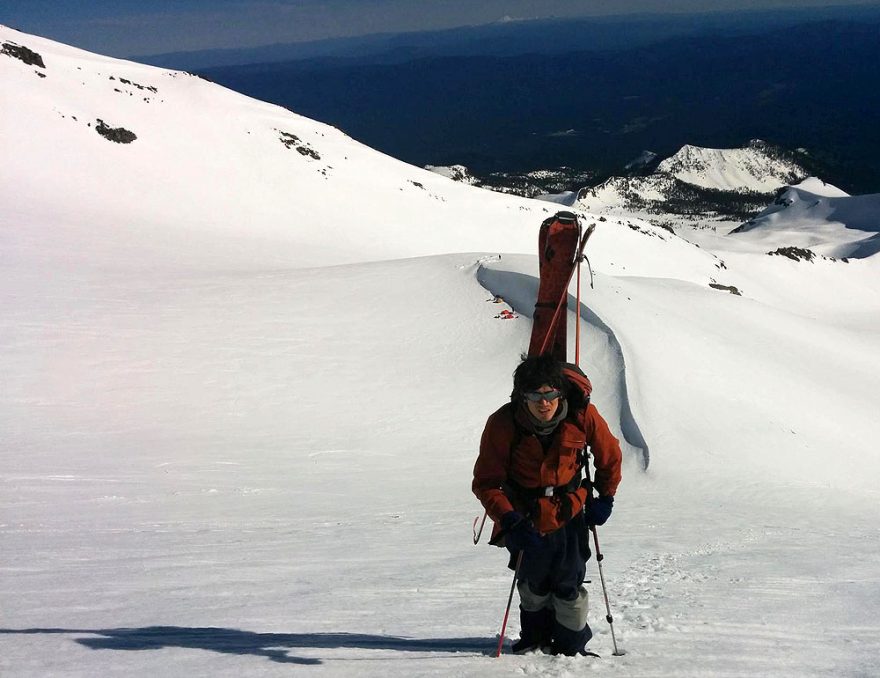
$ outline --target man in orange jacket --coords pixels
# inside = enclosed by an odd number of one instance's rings
[[[584,583],[587,560],[590,556],[588,525],[603,525],[611,514],[616,490],[621,478],[621,453],[619,443],[593,404],[589,403],[591,388],[588,378],[575,366],[563,364],[548,355],[525,358],[515,371],[512,399],[489,417],[482,436],[472,488],[494,522],[493,542],[503,533],[505,545],[511,553],[511,570],[522,551],[517,588],[520,595],[521,638],[512,647],[517,654],[545,647],[555,654],[586,654],[585,645],[593,635],[587,622],[588,598]],[[584,477],[584,449],[590,446],[596,471],[593,485],[599,496],[593,498],[588,478]]]

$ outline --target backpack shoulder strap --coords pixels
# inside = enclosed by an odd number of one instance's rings
[[[525,432],[522,426],[517,420],[514,403],[511,402],[506,405],[508,415],[513,425],[514,432],[509,446],[508,455],[508,468],[512,460],[513,452],[522,440],[525,435]]]

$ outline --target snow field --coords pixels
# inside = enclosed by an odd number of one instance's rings
[[[536,229],[554,207],[460,185],[378,154],[325,126],[186,76],[92,55],[2,27],[0,35],[44,54],[46,79],[18,61],[0,56],[1,77],[21,96],[0,111],[4,149],[17,161],[0,169],[0,378],[0,675],[7,676],[257,675],[404,676],[601,675],[620,676],[865,676],[877,673],[880,648],[877,542],[878,420],[873,407],[879,334],[876,256],[856,262],[795,262],[766,256],[753,241],[707,236],[701,249],[634,217],[602,221],[588,248],[597,280],[574,311],[583,317],[584,366],[595,384],[594,400],[625,446],[624,478],[612,518],[600,534],[622,658],[613,658],[594,561],[588,566],[597,660],[528,656],[491,659],[511,578],[502,551],[471,543],[471,521],[481,511],[468,487],[484,419],[509,396],[511,371],[528,343],[536,281]],[[140,134],[130,146],[113,145],[84,124],[100,118]],[[320,154],[320,161],[283,145],[280,129]],[[158,88],[155,98],[131,85],[119,93],[109,75]],[[742,298],[707,287],[712,280],[741,287]],[[520,319],[496,320],[499,309],[513,307]]]

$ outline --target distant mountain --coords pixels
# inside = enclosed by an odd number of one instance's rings
[[[807,170],[778,148],[759,140],[753,140],[745,148],[725,149],[709,149],[685,144],[675,155],[660,162],[654,174],[667,174],[678,180],[703,188],[726,191],[767,193],[806,176]]]
[[[642,213],[654,215],[676,215],[688,217],[740,220],[750,217],[771,201],[776,189],[809,176],[809,171],[799,160],[806,159],[803,153],[790,153],[760,140],[753,140],[743,148],[715,149],[686,145],[673,155],[661,161],[653,172],[645,176],[625,176],[613,177],[596,186],[581,189],[569,203],[588,211],[607,214]]]
[[[363,65],[368,63],[401,64],[417,59],[468,56],[508,57],[529,54],[562,54],[580,51],[596,52],[639,48],[673,39],[711,35],[715,37],[734,37],[772,30],[783,30],[795,25],[823,20],[874,20],[880,17],[880,7],[857,7],[839,6],[701,13],[693,14],[629,14],[612,16],[500,20],[492,23],[439,30],[398,33],[381,33],[350,37],[272,44],[243,48],[226,48],[131,56],[136,61],[162,67],[187,70],[291,61],[320,60]]]
[[[811,173],[802,162],[810,160],[803,151],[790,152],[760,140],[752,140],[743,148],[716,149],[685,145],[670,157],[663,159],[653,152],[646,151],[623,168],[624,174],[595,184],[596,175],[563,167],[517,174],[500,172],[479,177],[463,165],[426,168],[458,181],[502,192],[540,198],[597,213],[622,215],[636,213],[693,217],[728,218],[735,221],[746,219],[765,207],[779,188],[802,179]]]
[[[470,172],[464,165],[440,166],[427,165],[425,169],[458,182],[472,185],[477,184],[479,180],[474,176]]]

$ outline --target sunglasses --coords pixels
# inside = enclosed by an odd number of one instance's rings
[[[522,397],[531,402],[538,402],[542,400],[553,401],[559,398],[563,395],[561,391],[557,390],[543,392],[535,391],[524,392]]]

